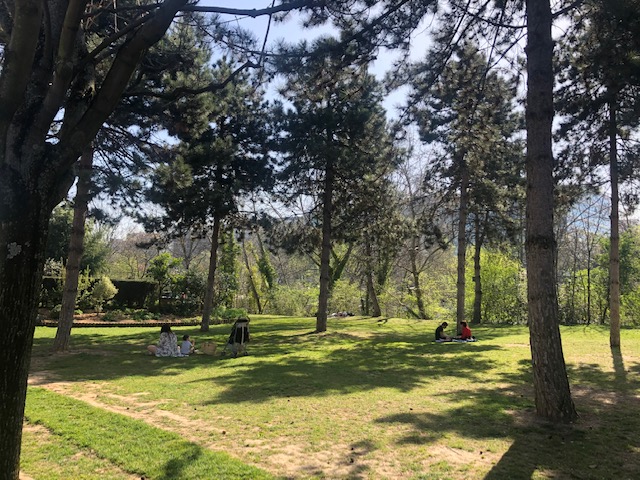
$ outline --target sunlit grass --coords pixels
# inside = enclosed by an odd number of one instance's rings
[[[563,327],[563,343],[572,389],[582,419],[572,427],[552,427],[535,421],[527,328],[520,326],[476,327],[473,332],[481,341],[471,344],[436,344],[431,340],[437,322],[363,318],[331,319],[327,333],[314,334],[314,318],[252,317],[250,355],[238,358],[198,355],[187,358],[156,358],[145,355],[145,346],[157,340],[158,328],[77,328],[72,333],[74,354],[50,356],[48,350],[55,329],[39,328],[36,336],[33,371],[48,370],[45,386],[177,434],[204,451],[224,451],[243,462],[287,478],[549,478],[565,478],[575,473],[580,478],[640,478],[637,439],[630,433],[639,427],[640,331],[623,330],[621,354],[608,348],[608,331],[602,327]],[[179,336],[187,332],[199,342],[213,338],[221,350],[231,326],[216,325],[204,336],[196,327],[175,327]],[[618,445],[625,461],[600,454],[609,444]],[[595,468],[589,458],[598,457]]]

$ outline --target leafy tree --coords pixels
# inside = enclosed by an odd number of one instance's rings
[[[633,299],[637,296],[640,283],[640,227],[631,227],[621,233],[619,244],[620,268],[620,287],[621,305],[625,305],[625,299],[628,299],[628,305],[634,305],[637,300]],[[611,238],[601,238],[603,251],[598,260],[600,265],[608,265],[610,262],[611,250]],[[607,285],[601,285],[601,288],[609,298],[610,294],[610,284],[607,278],[603,277],[602,280],[606,281]],[[621,307],[621,317],[633,317],[633,313]]]
[[[296,62],[284,66],[288,74],[286,86],[282,93],[292,106],[283,113],[283,132],[282,146],[284,154],[281,176],[287,187],[287,198],[290,203],[298,200],[302,194],[312,202],[314,225],[322,226],[318,244],[320,253],[320,293],[317,313],[316,332],[326,331],[328,302],[331,291],[330,260],[334,238],[346,238],[354,224],[344,220],[340,228],[337,224],[339,212],[346,218],[351,218],[348,212],[358,194],[358,186],[367,175],[375,173],[382,163],[392,164],[379,87],[372,76],[367,73],[364,67],[344,67],[339,56],[326,48],[336,43],[329,38],[316,43],[314,56],[305,62]],[[351,254],[352,246],[348,245],[345,259]]]
[[[0,319],[6,340],[0,341],[0,364],[8,366],[0,374],[0,383],[5,386],[0,394],[0,451],[0,469],[9,479],[18,477],[21,432],[31,347],[36,320],[49,218],[53,209],[66,195],[74,179],[72,168],[119,103],[146,51],[161,40],[180,10],[195,8],[186,0],[166,0],[156,3],[136,2],[110,13],[102,8],[102,3],[9,0],[0,4],[0,190],[0,286]],[[262,11],[248,12],[253,16],[305,7],[307,2],[293,2]],[[189,94],[214,89],[216,85],[195,85],[174,94],[174,100]],[[219,39],[228,38],[222,31]]]
[[[437,142],[443,152],[425,181],[437,188],[447,188],[446,196],[458,191],[458,270],[457,317],[458,327],[465,317],[465,276],[467,241],[467,225],[469,214],[475,216],[476,264],[476,305],[480,306],[481,300],[479,252],[492,224],[508,225],[521,168],[521,147],[515,137],[520,127],[518,113],[514,113],[515,84],[490,70],[487,59],[472,42],[464,42],[453,48],[452,56],[437,77],[428,67],[428,61],[417,64],[411,84],[412,90],[408,101],[415,120],[418,124],[422,139],[427,142]],[[479,321],[479,308],[475,309],[474,321]]]
[[[483,258],[482,262],[484,266],[481,273],[482,277],[483,293],[481,307],[483,320],[490,323],[526,323],[526,310],[525,293],[526,287],[524,283],[525,270],[521,263],[508,254],[492,249],[482,249],[480,254]]]
[[[184,143],[178,147],[176,158],[169,159],[157,168],[153,176],[153,183],[147,191],[147,199],[162,207],[165,215],[143,219],[148,228],[169,236],[177,236],[187,231],[197,232],[201,235],[208,234],[212,240],[211,244],[207,293],[205,297],[201,329],[207,332],[214,303],[214,289],[217,264],[217,254],[221,224],[227,218],[238,211],[240,198],[243,194],[268,187],[271,181],[269,147],[269,106],[262,101],[262,92],[250,83],[246,77],[240,75],[236,80],[227,84],[201,112],[211,122],[197,136],[183,135]],[[226,62],[220,61],[216,75],[222,78],[228,77],[230,68]]]
[[[0,343],[0,364],[9,366],[0,373],[0,383],[5,386],[0,395],[0,469],[9,479],[18,477],[20,443],[28,367],[36,318],[48,223],[52,210],[64,197],[73,181],[72,168],[116,107],[140,64],[144,53],[161,39],[180,10],[246,14],[252,17],[299,9],[305,11],[305,25],[317,25],[330,19],[347,34],[342,38],[359,42],[369,52],[380,46],[409,46],[412,31],[419,26],[426,15],[436,10],[436,2],[417,0],[386,0],[381,3],[355,2],[346,9],[343,2],[296,0],[260,10],[240,10],[192,5],[188,0],[165,0],[155,3],[140,2],[107,16],[99,3],[75,2],[10,1],[0,3],[0,39],[2,68],[0,72],[0,253],[0,323],[5,334]],[[530,218],[548,208],[549,204],[536,200],[550,197],[553,181],[550,170],[546,175],[546,163],[551,164],[550,131],[554,105],[550,104],[553,74],[550,68],[537,71],[540,65],[551,65],[551,14],[548,1],[527,3],[529,75],[529,136]],[[528,269],[541,272],[530,284],[531,324],[539,323],[542,328],[532,332],[537,398],[541,399],[538,413],[549,418],[572,417],[564,406],[571,405],[568,389],[554,380],[545,386],[539,382],[546,372],[566,373],[562,356],[557,354],[560,337],[553,332],[557,315],[551,310],[544,315],[539,302],[553,306],[558,297],[546,287],[552,283],[547,276],[552,267],[553,247],[548,252],[532,249]],[[549,236],[543,227],[551,218],[544,218],[545,222],[531,221],[528,240],[529,244],[553,245],[553,235]],[[172,101],[193,93],[214,89],[218,85],[202,85],[176,92]],[[466,15],[463,22],[448,22],[463,28],[475,23],[485,10],[479,14]],[[520,2],[498,3],[499,11],[508,13],[521,7]],[[548,363],[538,356],[538,345],[542,347]],[[541,401],[549,393],[556,393],[553,400]],[[118,18],[117,29],[112,28],[114,16]],[[555,408],[547,409],[541,405],[554,403]],[[543,174],[538,183],[538,166]],[[218,38],[227,38],[224,32]]]
[[[171,284],[173,280],[173,275],[176,268],[182,263],[180,259],[173,257],[169,252],[165,252],[159,254],[151,260],[150,265],[147,270],[146,275],[156,281],[158,286],[158,301],[160,306],[163,293]]]
[[[573,30],[566,37],[564,44],[562,88],[558,91],[564,113],[570,115],[561,133],[565,135],[569,133],[568,148],[574,156],[586,156],[599,162],[598,157],[608,158],[611,190],[611,217],[610,272],[610,343],[612,347],[620,347],[620,280],[619,189],[620,177],[619,142],[629,138],[629,130],[637,127],[640,122],[638,97],[640,93],[640,66],[638,59],[640,48],[636,38],[640,32],[640,23],[636,18],[640,3],[636,0],[622,0],[608,1],[592,0],[584,3],[573,12]],[[585,155],[584,148],[591,149],[590,155]]]

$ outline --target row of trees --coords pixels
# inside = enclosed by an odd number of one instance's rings
[[[192,5],[186,0],[110,4],[78,2],[60,3],[23,0],[0,5],[2,68],[0,72],[0,221],[0,322],[6,334],[0,341],[3,389],[0,416],[0,470],[16,479],[27,374],[50,214],[79,174],[71,251],[77,260],[67,262],[67,280],[78,275],[82,233],[91,186],[85,173],[93,166],[94,190],[120,197],[122,208],[135,208],[137,200],[151,200],[163,210],[155,219],[144,216],[148,227],[158,231],[195,229],[195,236],[212,235],[208,292],[212,296],[220,225],[245,207],[251,194],[276,183],[279,205],[297,205],[301,214],[279,219],[283,242],[316,255],[320,273],[317,330],[324,331],[329,294],[359,242],[362,276],[366,279],[367,305],[379,310],[376,286],[383,282],[406,227],[393,216],[394,192],[389,181],[403,155],[380,107],[381,91],[366,69],[379,47],[407,50],[412,33],[425,17],[435,16],[434,44],[423,63],[398,65],[395,82],[409,84],[413,92],[406,119],[417,124],[421,139],[435,146],[433,167],[426,179],[446,186],[443,195],[418,196],[399,210],[413,220],[410,237],[419,250],[456,238],[458,321],[464,306],[467,227],[472,220],[476,259],[481,259],[481,245],[522,232],[511,224],[522,206],[521,172],[525,170],[527,297],[537,412],[547,419],[570,421],[576,417],[567,379],[560,338],[556,273],[555,198],[572,200],[572,181],[580,192],[597,169],[605,158],[609,161],[612,198],[609,291],[613,346],[619,345],[618,148],[620,140],[632,140],[637,121],[634,90],[637,86],[638,29],[637,0],[572,4],[552,15],[549,2],[508,3],[456,2],[405,1],[354,2],[345,10],[343,2],[299,0],[250,11]],[[216,15],[200,16],[193,11],[278,16],[296,10],[310,26],[332,21],[339,38],[266,51],[241,30],[233,30]],[[568,148],[559,166],[553,161],[552,128],[555,110],[572,117],[564,132],[585,130],[584,121],[599,129],[593,139],[608,139],[607,151],[593,144],[588,152]],[[522,161],[514,78],[523,71],[497,75],[494,68],[504,66],[521,31],[526,31],[526,159]],[[560,84],[563,103],[553,106],[553,18],[567,15],[572,27],[555,65],[582,73]],[[265,108],[259,84],[277,71],[285,75],[282,105]],[[578,76],[594,106],[606,106],[606,124],[594,117],[574,114],[581,88]],[[456,204],[457,235],[445,235],[439,221],[443,205]],[[224,51],[214,69],[207,63],[213,41]],[[177,143],[171,146],[152,141],[160,131],[167,131]],[[258,242],[264,278],[270,278],[265,245]],[[248,66],[264,66],[268,57],[270,66],[254,77],[245,73]],[[415,273],[420,258],[408,255],[409,270]],[[205,299],[204,327],[214,299]],[[613,47],[623,65],[609,64]],[[150,162],[164,164],[145,175]],[[180,22],[172,24],[178,12],[185,12]],[[624,75],[606,76],[620,67]],[[194,32],[206,32],[211,43]],[[75,298],[71,282],[67,298]],[[632,178],[630,167],[621,179]],[[414,274],[415,289],[423,286]],[[526,29],[516,26],[526,17]],[[263,169],[277,162],[276,170]],[[569,146],[588,143],[568,141]]]
[[[349,311],[364,314],[450,320],[456,317],[455,278],[457,274],[457,254],[449,235],[455,235],[455,227],[451,225],[439,244],[426,246],[423,237],[416,251],[415,237],[411,232],[412,219],[396,210],[393,221],[402,225],[391,250],[385,250],[385,267],[377,269],[372,282],[375,302],[370,301],[369,274],[363,268],[369,237],[334,242],[335,259],[344,258],[347,251],[352,251],[339,271],[333,272],[327,312]],[[251,230],[226,222],[219,241],[213,300],[214,309],[219,316],[226,309],[240,308],[246,312],[314,316],[318,307],[318,249],[312,249],[317,236],[303,248],[286,250],[275,246],[284,243],[281,224],[265,225]],[[154,241],[155,233],[131,233],[124,238],[115,238],[106,227],[92,223],[87,231],[85,270],[117,279],[147,279],[158,284],[157,294],[150,298],[150,308],[159,303],[160,293],[179,301],[162,301],[162,306],[187,315],[202,315],[212,240],[188,235],[172,239],[163,248]],[[602,196],[585,198],[565,214],[559,215],[557,278],[561,321],[566,324],[601,324],[609,322],[609,241],[607,229],[609,201]],[[472,235],[465,261],[465,318],[476,323],[523,323],[527,322],[525,271],[520,252],[509,242],[480,247]],[[637,315],[640,275],[637,264],[639,235],[638,228],[628,224],[621,236],[621,324],[637,325],[640,321]],[[59,275],[61,263],[54,260],[69,254],[52,247],[63,244],[56,236],[70,230],[69,207],[62,206],[55,210],[50,231],[48,275]],[[411,200],[398,191],[396,207],[401,207]],[[473,228],[476,222],[469,222],[468,227]]]

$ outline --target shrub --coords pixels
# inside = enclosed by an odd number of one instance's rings
[[[214,310],[213,315],[215,318],[219,318],[228,321],[235,320],[242,317],[247,317],[248,315],[246,310],[242,308],[231,308],[219,307]]]
[[[93,305],[98,313],[100,313],[105,303],[116,295],[118,291],[109,278],[104,275],[93,287],[90,296]]]
[[[149,280],[113,280],[112,282],[118,290],[118,292],[112,300],[112,303],[120,308],[140,308],[144,307],[148,298],[156,289],[156,283]]]
[[[42,280],[42,284],[40,296],[40,306],[44,308],[53,308],[62,302],[63,286],[62,277],[58,276],[57,277],[45,276]]]
[[[54,320],[58,320],[60,316],[62,306],[60,305],[62,304],[56,304],[50,311],[50,318]]]
[[[317,306],[319,291],[318,286],[280,286],[275,289],[273,300],[267,307],[268,312],[281,315],[298,316],[313,316],[317,310]]]
[[[334,286],[328,304],[328,313],[347,311],[352,313],[361,311],[361,294],[357,284],[344,280],[338,280]]]

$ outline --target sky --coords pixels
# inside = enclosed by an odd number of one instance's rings
[[[310,40],[336,31],[329,25],[311,29],[304,29],[299,15],[294,13],[289,15],[286,22],[272,22],[268,29],[268,16],[256,18],[228,15],[220,15],[223,19],[236,24],[253,32],[256,37],[262,42],[268,30],[267,47],[276,44],[279,39],[294,43],[305,39]],[[268,8],[273,3],[269,0],[200,0],[197,5],[204,6],[214,6],[238,9],[259,9]],[[392,70],[394,60],[398,57],[397,53],[384,50],[378,53],[376,61],[372,65],[370,70],[378,79],[382,80],[385,74]],[[384,104],[390,117],[396,116],[398,106],[403,103],[407,89],[402,89],[390,93]],[[423,56],[427,46],[427,34],[419,29],[413,40],[415,47],[412,54],[413,60]]]

